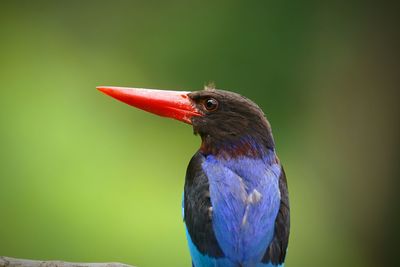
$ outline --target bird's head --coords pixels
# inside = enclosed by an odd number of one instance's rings
[[[264,153],[274,149],[274,143],[270,126],[261,109],[252,101],[236,93],[207,87],[203,90],[191,92],[117,87],[101,86],[96,88],[108,95],[128,104],[152,113],[162,116],[176,119],[192,125],[195,133],[200,135],[202,139],[202,144],[200,149],[203,153],[226,156],[244,155],[253,156],[263,156]]]

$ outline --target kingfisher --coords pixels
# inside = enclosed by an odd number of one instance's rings
[[[193,267],[280,267],[284,265],[288,244],[290,224],[290,213],[287,183],[285,173],[276,151],[270,124],[259,106],[247,98],[233,92],[207,87],[202,90],[194,92],[106,86],[100,86],[96,89],[127,104],[160,116],[172,118],[191,125],[195,134],[201,136],[201,146],[191,159],[186,172],[182,206],[186,234]]]

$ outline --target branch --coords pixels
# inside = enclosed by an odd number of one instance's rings
[[[77,263],[58,261],[44,261],[36,260],[18,259],[4,256],[0,256],[0,267],[135,267],[130,265],[119,263],[112,262],[110,263]]]

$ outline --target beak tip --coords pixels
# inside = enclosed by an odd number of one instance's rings
[[[113,91],[111,87],[105,86],[97,86],[96,89],[101,92],[107,95],[110,95],[112,92]]]

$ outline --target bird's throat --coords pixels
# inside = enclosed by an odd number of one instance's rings
[[[247,136],[248,137],[242,137],[239,139],[234,138],[230,139],[220,140],[216,139],[211,136],[207,135],[208,136],[202,136],[202,141],[200,149],[200,152],[205,155],[212,155],[219,158],[225,158],[225,159],[242,157],[257,158],[267,158],[273,163],[277,162],[276,157],[269,157],[269,155],[275,155],[274,148],[270,148],[266,146],[261,142],[255,138]]]

